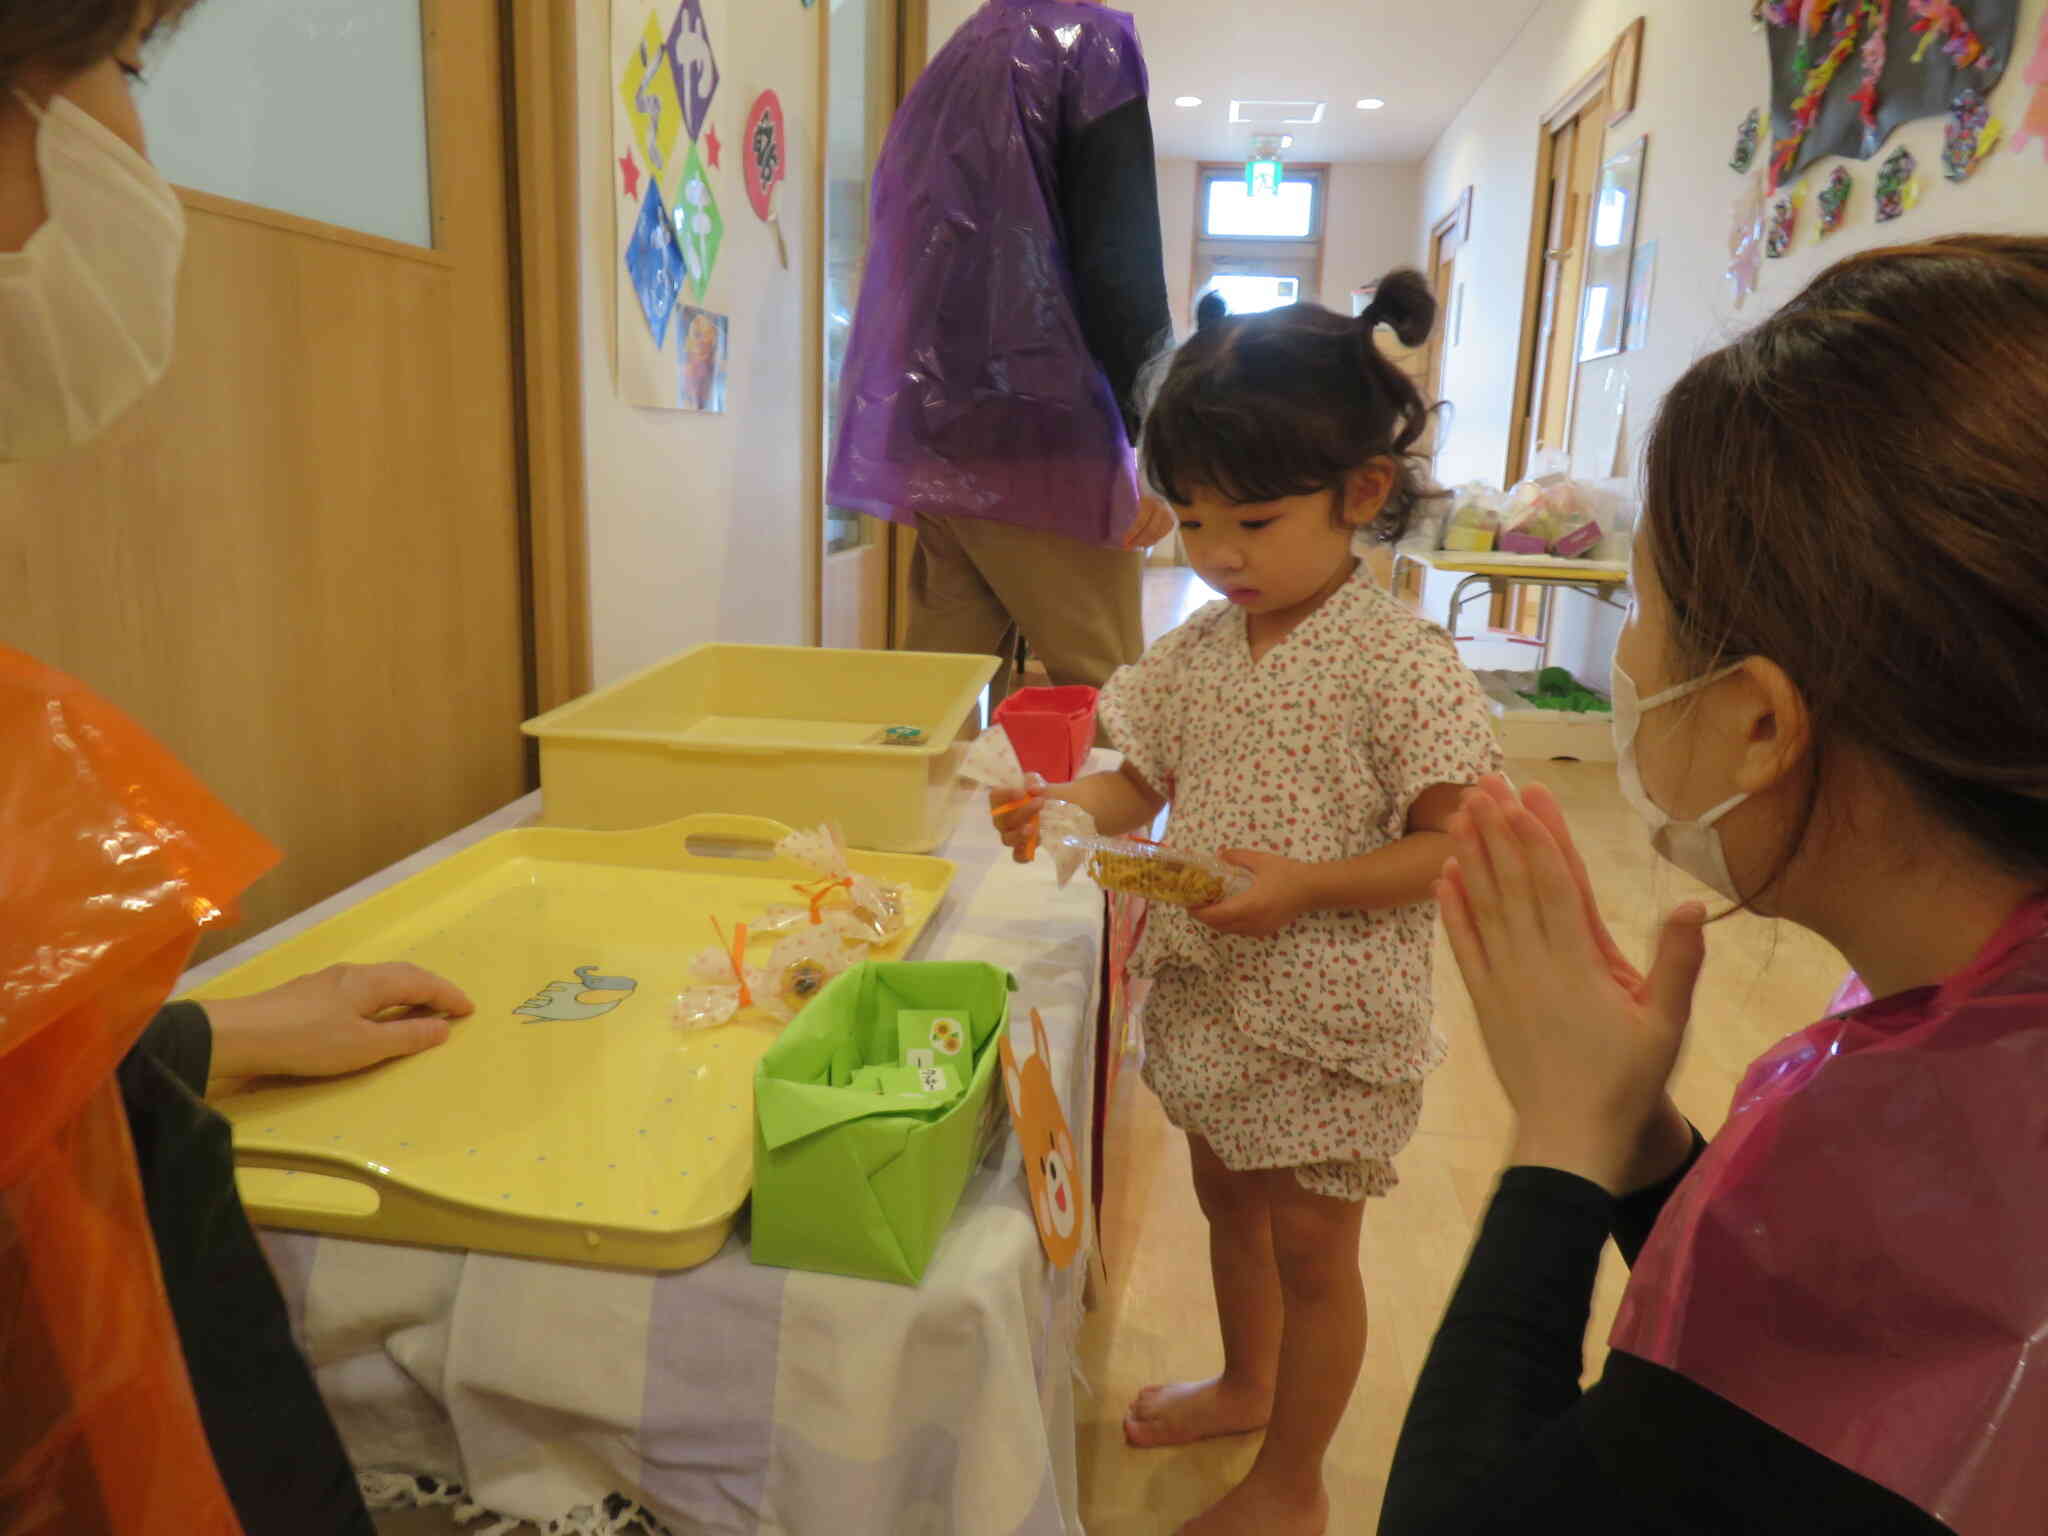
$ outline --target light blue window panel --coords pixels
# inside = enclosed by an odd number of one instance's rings
[[[422,0],[210,0],[195,9],[153,50],[139,98],[151,156],[174,184],[418,246],[433,245]]]

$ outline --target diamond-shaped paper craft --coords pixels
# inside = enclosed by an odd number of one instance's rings
[[[685,162],[672,213],[674,234],[687,269],[690,288],[696,302],[704,303],[722,244],[724,221],[699,151],[694,144]]]
[[[721,79],[701,0],[683,0],[667,38],[667,49],[673,74],[672,92],[681,103],[685,127],[693,141],[700,138]]]
[[[672,181],[672,163],[683,128],[683,114],[676,90],[676,79],[662,40],[657,15],[650,10],[639,44],[620,64],[620,96],[632,128],[632,144],[641,151],[656,182]]]
[[[668,322],[677,302],[686,273],[684,259],[677,246],[658,187],[650,180],[645,200],[625,252],[625,264],[657,348],[664,344]]]

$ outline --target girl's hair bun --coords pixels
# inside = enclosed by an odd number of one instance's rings
[[[1426,278],[1414,268],[1401,268],[1388,273],[1378,284],[1374,297],[1358,322],[1368,337],[1381,323],[1390,326],[1404,346],[1417,347],[1427,340],[1437,317],[1438,305]]]

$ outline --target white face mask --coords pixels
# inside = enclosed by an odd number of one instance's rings
[[[1633,747],[1642,714],[1700,691],[1738,670],[1733,666],[1639,700],[1634,682],[1616,659],[1612,667],[1612,705],[1618,776],[1624,797],[1649,827],[1652,847],[1669,862],[1734,903],[1741,900],[1729,870],[1717,824],[1750,796],[1740,792],[1694,820],[1676,820],[1655,804],[1643,786]]]
[[[46,111],[18,92],[14,94],[40,123],[35,148],[49,217],[18,253],[0,253],[0,460],[19,460],[58,452],[94,438],[163,376],[172,355],[177,278],[185,231],[184,214],[173,190],[143,156],[93,117],[63,98],[54,98]]]

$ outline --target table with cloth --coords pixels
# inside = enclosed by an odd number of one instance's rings
[[[746,1250],[746,1219],[716,1258],[694,1269],[654,1275],[279,1231],[262,1234],[301,1340],[354,1463],[385,1489],[402,1489],[417,1476],[459,1484],[476,1507],[564,1533],[608,1532],[631,1499],[674,1532],[743,1536],[1078,1532],[1074,1352],[1089,1252],[1063,1273],[1048,1264],[1032,1220],[1016,1140],[1006,1133],[978,1167],[920,1287],[754,1266]],[[1048,863],[1013,865],[984,817],[970,809],[942,854],[960,866],[947,900],[909,959],[989,962],[1017,975],[1014,1022],[1042,1012],[1055,1076],[1091,1184],[1104,905],[1085,880],[1058,891]],[[188,974],[191,988],[491,834],[538,820],[534,794]]]

